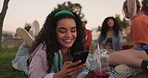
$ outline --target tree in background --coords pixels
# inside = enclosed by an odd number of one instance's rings
[[[117,14],[116,13],[115,18],[118,22],[120,25],[121,23],[122,22],[119,14]]]
[[[128,21],[124,18],[123,19],[121,23],[122,28],[127,28],[129,25]]]
[[[119,23],[119,25],[120,25],[122,29],[127,28],[128,25],[129,27],[128,22],[124,17],[121,21],[120,15],[118,13],[117,15],[116,13],[115,18]]]
[[[65,2],[61,4],[59,4],[56,6],[58,7],[53,9],[65,9],[75,12],[82,18],[85,16],[81,11],[82,11],[82,6],[78,3],[72,3],[69,1]]]
[[[3,23],[8,7],[8,4],[10,0],[4,0],[3,6],[2,10],[0,14],[0,47],[1,49],[1,45],[2,35]]]

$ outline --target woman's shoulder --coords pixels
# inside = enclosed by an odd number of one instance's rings
[[[42,43],[40,44],[39,44],[35,50],[34,49],[33,53],[31,53],[30,57],[34,57],[34,55],[41,55],[46,52],[44,52],[46,49],[46,45],[45,47],[43,43]]]
[[[45,51],[46,47],[44,43],[40,43],[36,48],[34,51],[43,50],[44,49]]]
[[[133,18],[133,21],[148,21],[148,16],[144,15],[145,14],[141,14],[136,16]]]
[[[37,58],[34,56],[38,56],[45,57],[46,55],[46,54],[43,43],[42,43],[40,44],[39,44],[37,48],[29,55],[28,61],[28,65],[29,65],[34,57]]]
[[[148,16],[144,15],[145,14],[141,14],[136,16],[132,19],[132,22],[131,20],[132,25],[136,26],[139,25],[138,28],[141,24],[143,26],[147,26],[148,24]]]

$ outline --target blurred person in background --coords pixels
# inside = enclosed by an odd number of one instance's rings
[[[148,71],[148,33],[147,35],[148,31],[148,18],[144,13],[140,13],[142,12],[140,11],[147,12],[143,9],[140,10],[140,2],[137,0],[126,0],[123,4],[123,11],[125,15],[125,17],[131,20],[131,22],[130,35],[134,46],[132,47],[134,48],[129,49],[116,52],[110,53],[109,56],[109,64],[112,65],[116,66],[115,69],[117,72],[125,74],[123,73],[132,73],[136,71],[136,69],[144,69],[142,70]],[[148,6],[141,6],[144,8],[148,7]],[[147,5],[148,3],[142,3]]]
[[[122,42],[121,44],[122,40],[122,32],[118,22],[114,17],[106,17],[102,24],[101,32],[97,40],[97,43],[99,43],[100,47],[105,48],[106,50],[106,48],[111,50],[116,51],[122,50]]]
[[[84,18],[82,18],[81,21],[82,21],[82,25],[84,29],[85,35],[84,45],[85,49],[89,51],[90,49],[90,48],[92,41],[92,32],[88,29],[86,28],[87,20]]]

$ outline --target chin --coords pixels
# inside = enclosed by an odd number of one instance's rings
[[[65,47],[69,48],[73,46],[71,45],[65,45]]]

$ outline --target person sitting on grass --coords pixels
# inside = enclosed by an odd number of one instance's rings
[[[147,35],[148,31],[148,17],[145,15],[141,13],[139,13],[140,11],[140,2],[137,0],[126,0],[123,5],[123,10],[126,18],[130,19],[131,21],[131,27],[130,32],[131,30],[130,34],[132,41],[134,45],[134,47],[130,49],[118,51],[119,52],[114,52],[109,54],[109,58],[108,58],[110,66],[111,65],[117,66],[115,67],[115,71],[116,71],[120,73],[130,73],[134,72],[136,68],[146,70],[144,71],[148,71],[148,33]],[[130,71],[125,71],[129,69],[133,69]],[[143,9],[141,10],[145,12]],[[124,68],[125,66],[125,70]]]

